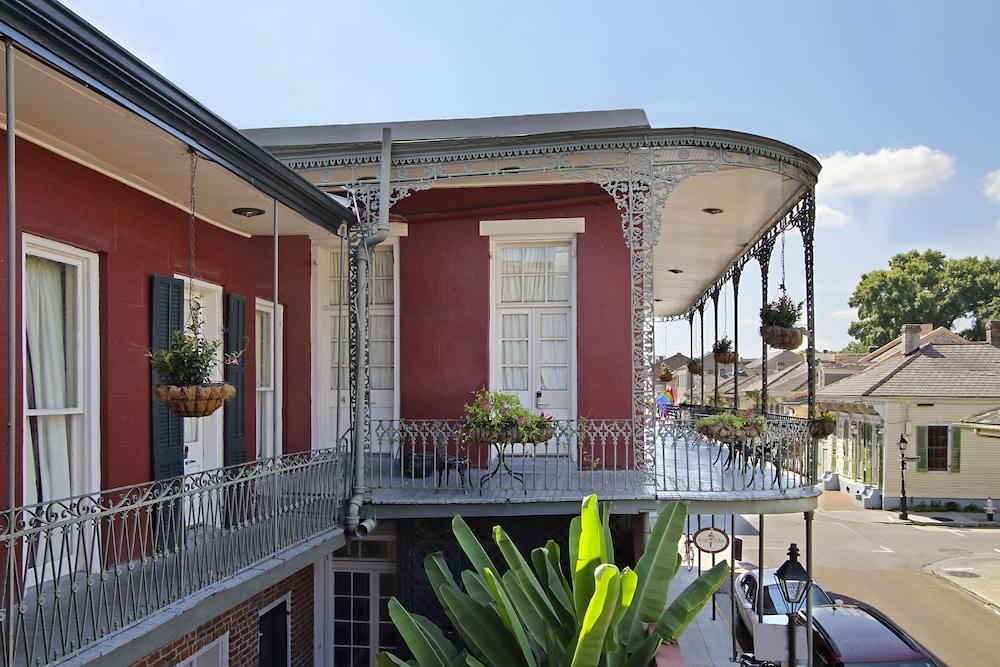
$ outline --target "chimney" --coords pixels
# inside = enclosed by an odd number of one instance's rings
[[[919,347],[919,343],[921,336],[921,332],[922,328],[920,324],[906,324],[901,327],[902,351],[902,355],[908,355],[916,351]]]
[[[987,343],[995,347],[1000,347],[1000,320],[993,320],[988,323],[987,330]]]

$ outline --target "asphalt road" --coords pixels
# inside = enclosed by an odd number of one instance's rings
[[[1000,562],[1000,529],[968,529],[906,525],[895,521],[891,514],[885,512],[840,509],[843,505],[836,496],[825,498],[815,516],[813,561],[816,580],[828,591],[865,602],[881,610],[945,664],[955,667],[1000,666],[1000,610],[929,571],[935,564],[958,558],[974,565],[962,569],[963,577],[974,578],[993,574],[984,568],[980,574],[975,562]],[[804,547],[804,522],[800,514],[768,517],[765,522],[765,567],[776,567],[785,560],[788,544],[793,541]],[[757,516],[750,516],[737,521],[737,535],[743,539],[743,561],[753,563],[757,560]],[[990,584],[987,578],[978,583]]]

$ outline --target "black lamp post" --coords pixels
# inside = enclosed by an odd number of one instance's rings
[[[798,562],[799,550],[795,543],[791,543],[787,553],[789,558],[777,570],[775,576],[778,582],[780,591],[785,602],[788,617],[789,665],[793,667],[796,663],[795,624],[798,608],[805,596],[811,584],[809,575],[803,566]]]
[[[906,451],[908,442],[901,432],[897,443],[900,451],[899,458],[900,462],[901,478],[900,507],[899,518],[902,520],[908,520],[907,501],[905,487]]]

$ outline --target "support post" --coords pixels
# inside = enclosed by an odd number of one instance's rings
[[[16,499],[15,487],[16,483],[17,403],[17,357],[18,339],[17,312],[19,283],[17,273],[15,151],[16,139],[15,88],[14,84],[15,52],[13,44],[8,38],[5,42],[6,143],[7,195],[7,381],[7,475],[8,532],[13,536],[17,524],[15,507]],[[7,588],[5,626],[7,631],[6,644],[6,665],[14,665],[16,656],[14,611],[15,605],[17,546],[12,536],[6,546]]]
[[[763,623],[763,600],[764,588],[763,583],[764,561],[764,542],[765,514],[758,514],[758,521],[759,526],[758,531],[758,573],[757,601],[758,623]]]
[[[719,321],[719,291],[717,288],[712,294],[714,313],[713,346],[713,354],[719,339],[718,335]],[[713,357],[714,383],[714,406],[719,408],[719,371],[718,364]]]
[[[699,359],[703,364],[705,355],[704,352],[704,302],[699,303],[700,341],[699,354]],[[705,405],[704,368],[702,368],[702,378],[700,392],[700,403],[703,407]]]
[[[694,311],[693,309],[688,312],[689,334],[689,358],[692,363],[694,360],[694,334],[693,325]],[[690,368],[689,367],[688,375],[690,383],[688,401],[690,403],[694,403],[694,374],[690,372]]]
[[[805,209],[799,223],[804,251],[806,293],[806,312],[808,335],[806,355],[807,367],[808,419],[816,419],[815,305],[814,300],[814,246],[815,204],[814,189],[810,189],[805,198],[804,203]],[[816,483],[818,475],[818,458],[816,454],[816,440],[809,435],[808,441],[810,445],[808,455],[810,482]]]
[[[762,306],[768,303],[768,290],[770,257],[773,249],[774,240],[771,239],[767,242],[762,244],[757,257],[760,267],[761,275],[762,297]],[[768,346],[762,337],[761,383],[760,402],[760,408],[761,412],[766,414],[768,402]]]
[[[737,268],[732,274],[734,315],[734,327],[733,348],[735,359],[733,366],[733,377],[734,409],[739,410],[739,364],[740,360],[739,349],[739,316],[738,303],[739,285],[741,274],[741,269]]]
[[[736,632],[736,618],[737,620],[735,581],[736,547],[735,548],[736,536],[736,515],[731,513],[730,550],[730,622],[732,650],[731,661],[735,663],[738,658],[738,650]]]
[[[810,583],[806,595],[806,624],[807,646],[807,666],[812,667],[813,663],[813,603],[811,586],[813,578],[812,559],[813,554],[812,543],[812,531],[814,512],[810,510],[804,513],[805,523],[805,567]]]
[[[271,370],[272,386],[275,390],[273,396],[277,396],[281,393],[276,390],[277,376],[275,372],[276,366],[276,355],[277,321],[279,309],[279,203],[275,198],[273,204],[273,219],[272,232],[273,236],[272,299],[273,306],[270,324]],[[282,407],[274,400],[272,423],[272,459],[274,466],[272,473],[275,479],[274,486],[273,515],[273,535],[276,551],[279,547],[279,528],[278,511],[279,507],[278,492],[278,472],[279,462],[277,458],[278,444],[278,412]]]

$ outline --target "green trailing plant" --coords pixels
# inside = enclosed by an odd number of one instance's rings
[[[456,647],[428,618],[407,612],[394,597],[388,602],[389,614],[414,658],[409,663],[386,651],[378,654],[379,667],[450,667],[460,665],[488,667],[647,667],[662,643],[675,643],[693,618],[729,576],[729,563],[722,561],[686,588],[668,607],[668,586],[680,567],[678,544],[685,528],[686,508],[682,503],[669,503],[661,510],[643,554],[634,569],[615,567],[609,525],[610,507],[591,495],[583,500],[580,516],[571,521],[569,538],[569,576],[563,570],[559,545],[551,540],[525,558],[500,526],[493,527],[493,538],[504,560],[496,565],[459,515],[452,520],[453,533],[472,566],[456,580],[439,551],[424,559],[428,579],[446,615],[464,644]]]
[[[732,341],[728,337],[724,336],[713,343],[713,353],[716,354],[732,352]]]
[[[766,421],[763,417],[757,416],[753,416],[751,412],[744,415],[727,412],[716,414],[698,419],[696,426],[700,429],[705,427],[723,424],[731,426],[735,428],[741,429],[747,426],[754,426],[759,427],[762,431],[766,426]]]
[[[795,302],[783,292],[776,300],[763,305],[760,311],[761,322],[762,326],[774,326],[784,328],[794,328],[802,313],[803,302]]]
[[[658,379],[662,382],[670,382],[672,379],[672,373],[666,361],[665,360],[660,362],[658,370]]]
[[[219,362],[218,352],[222,344],[220,340],[210,340],[202,334],[203,326],[202,305],[199,299],[195,298],[190,301],[187,325],[182,329],[174,332],[169,345],[166,349],[146,353],[152,366],[158,372],[160,385],[186,386],[203,385],[211,382],[213,372]],[[238,364],[246,348],[222,356],[222,364]]]
[[[817,419],[824,422],[831,422],[835,423],[837,420],[837,416],[833,413],[828,411],[822,413]]]
[[[482,389],[474,392],[472,401],[464,406],[466,431],[475,429],[496,440],[517,429],[521,441],[530,442],[549,439],[554,425],[552,417],[543,413],[535,414],[521,405],[517,396],[501,392]]]

